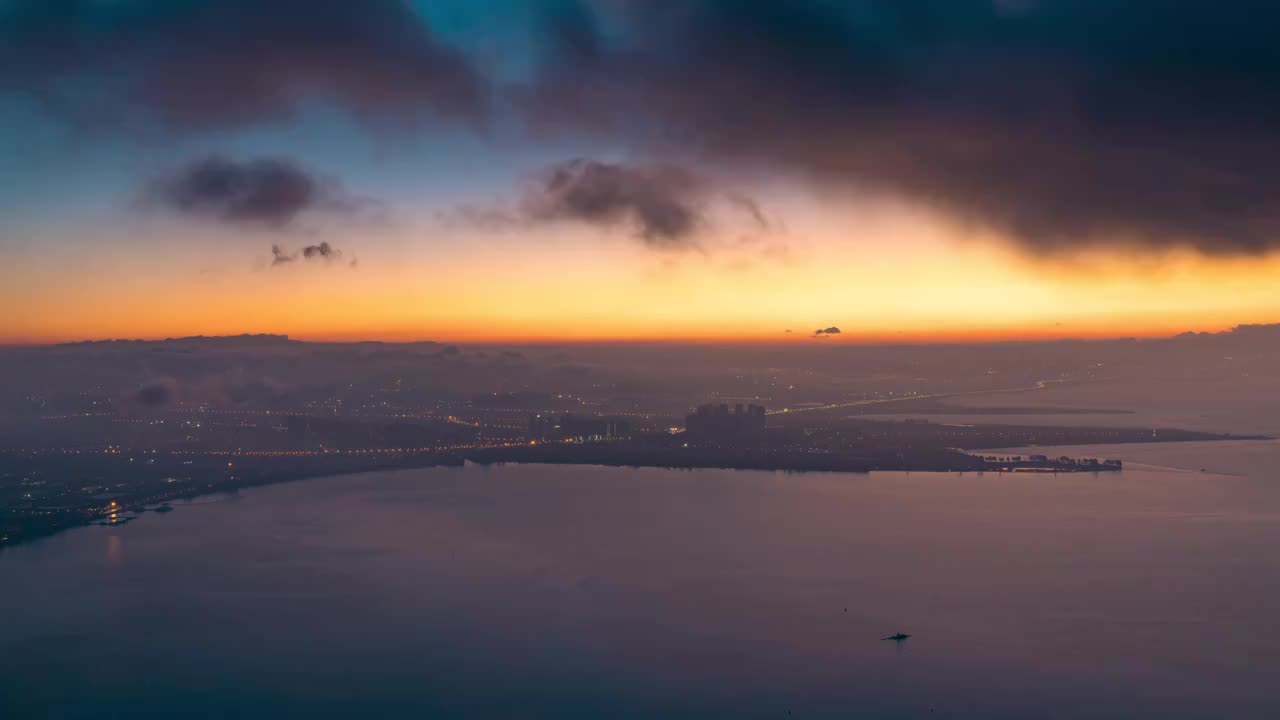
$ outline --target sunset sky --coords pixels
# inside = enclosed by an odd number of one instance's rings
[[[903,341],[1150,335],[1280,321],[1280,123],[1280,50],[1258,15],[1280,15],[1237,0],[1174,3],[1028,0],[790,2],[486,1],[0,0],[0,307],[0,343],[270,332],[310,339],[525,341],[601,339],[810,342]],[[841,327],[838,338],[814,339],[815,328]]]

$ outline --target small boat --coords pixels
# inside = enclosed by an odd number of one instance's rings
[[[890,640],[898,642],[902,642],[911,637],[909,634],[898,633],[881,639],[886,641]]]

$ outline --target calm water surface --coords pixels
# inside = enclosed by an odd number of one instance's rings
[[[0,554],[0,717],[426,717],[1256,718],[1280,717],[1280,445],[1230,443],[1098,450],[1145,463],[1117,475],[789,474],[526,466],[405,471],[312,480],[194,501],[118,528],[84,528]],[[901,645],[879,639],[900,631],[914,636]]]

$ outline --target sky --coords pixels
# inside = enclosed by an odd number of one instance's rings
[[[1269,36],[1280,10],[1246,0],[946,0],[420,0],[0,0],[0,307],[0,344],[270,332],[308,339],[492,341],[641,340],[826,343],[1158,335],[1280,321],[1280,129],[1280,49]]]

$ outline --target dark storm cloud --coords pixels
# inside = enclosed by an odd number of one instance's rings
[[[1161,249],[1186,245],[1207,253],[1254,253],[1280,246],[1280,49],[1273,32],[1280,24],[1280,5],[1239,0],[946,0],[756,0],[598,0],[550,17],[545,68],[519,102],[537,132],[586,136],[720,165],[802,173],[826,185],[907,197],[967,221],[1008,231],[1032,250],[1053,252],[1102,242]],[[619,203],[588,204],[607,217]]]
[[[271,265],[276,266],[293,262],[297,260],[312,261],[323,261],[327,262],[341,258],[342,252],[329,244],[326,240],[318,244],[305,246],[298,251],[290,252],[283,249],[278,245],[271,245],[272,259]],[[349,266],[356,267],[354,258]]]
[[[289,116],[305,101],[316,99],[336,102],[361,117],[399,125],[434,115],[474,121],[483,118],[487,94],[484,81],[466,59],[441,43],[408,3],[398,0],[128,0],[9,0],[0,3],[0,89],[26,91],[91,126],[123,121],[139,108],[171,127],[187,129],[239,126]]]
[[[537,141],[559,133],[579,147],[605,147],[656,160],[646,165],[569,164],[532,198],[537,218],[630,227],[651,246],[683,247],[701,224],[704,187],[658,169],[671,159],[719,178],[738,172],[801,175],[826,188],[885,194],[934,208],[966,223],[1003,230],[1036,252],[1068,251],[1100,243],[1162,249],[1184,246],[1216,254],[1261,253],[1280,246],[1280,42],[1280,4],[1236,0],[545,0],[545,23],[530,29],[545,55],[501,80],[440,39],[407,2],[391,0],[0,0],[0,92],[25,92],[90,126],[199,129],[237,128],[289,117],[310,100],[330,101],[375,124],[413,127],[424,118],[445,118],[505,131],[516,124],[490,114],[514,108]]]
[[[842,334],[840,328],[832,326],[827,328],[819,329],[814,331],[814,336],[835,335]]]
[[[355,212],[368,202],[349,195],[336,183],[316,176],[290,160],[282,158],[262,158],[240,161],[218,156],[209,156],[152,182],[147,195],[148,202],[181,214],[231,223],[257,224],[275,227],[287,225],[304,212],[311,210]]]

